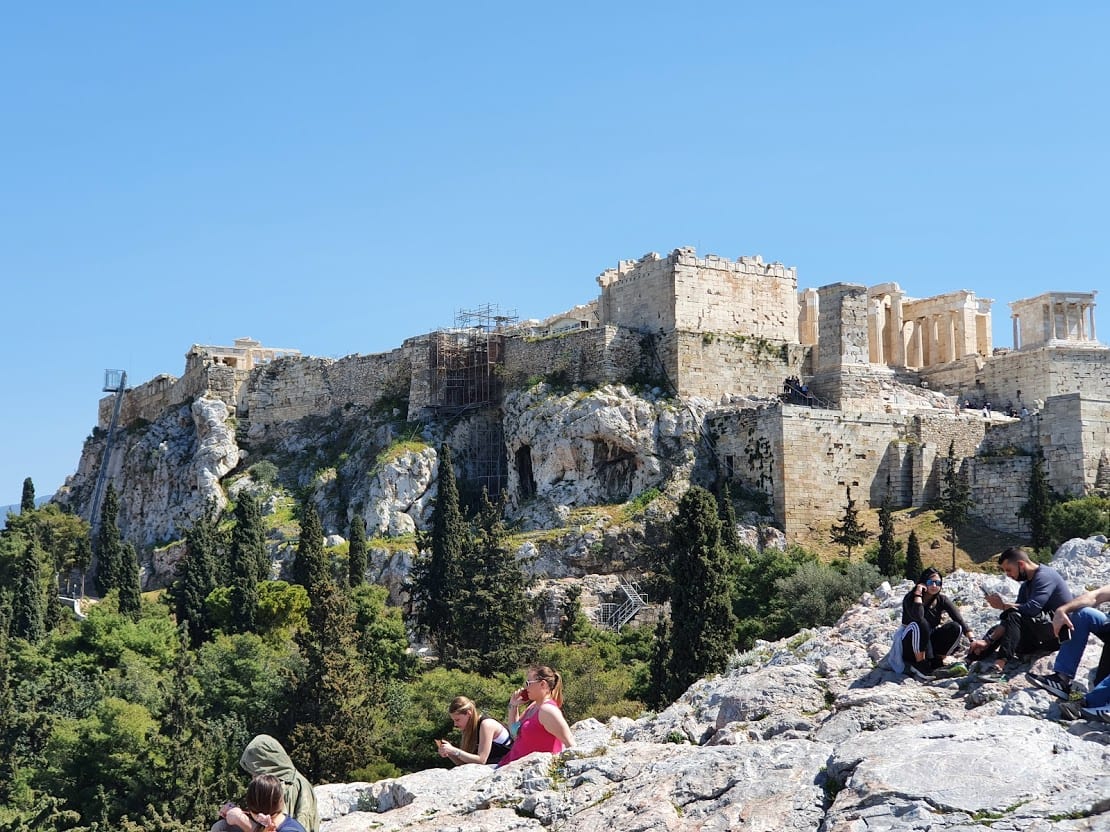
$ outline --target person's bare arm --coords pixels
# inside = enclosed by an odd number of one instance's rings
[[[539,709],[539,719],[544,728],[561,742],[565,748],[572,748],[575,743],[573,734],[561,711],[557,706],[546,704]]]

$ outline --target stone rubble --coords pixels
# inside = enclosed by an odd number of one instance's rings
[[[972,676],[919,683],[875,666],[887,651],[899,620],[901,600],[912,584],[906,581],[868,593],[833,626],[807,631],[736,656],[726,674],[697,682],[667,710],[638,719],[586,720],[574,726],[578,746],[560,756],[537,754],[501,770],[476,765],[428,770],[385,781],[317,786],[324,832],[412,832],[540,830],[626,832],[653,830],[802,830],[824,832],[998,832],[1090,832],[1110,830],[1110,726],[1085,721],[1058,723],[1056,699],[1024,680],[1024,669],[1048,670],[1052,656],[1041,656],[1012,668],[1009,681],[983,684]],[[958,572],[945,577],[945,591],[957,604],[974,633],[982,633],[998,614],[983,603],[981,585],[1014,597],[1018,586],[1001,575]],[[1052,562],[1076,591],[1110,582],[1110,552],[1103,537],[1065,543]],[[1079,672],[1081,682],[1097,663],[1101,644],[1093,638]]]

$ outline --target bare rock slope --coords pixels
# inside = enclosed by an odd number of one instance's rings
[[[1052,657],[1040,656],[1015,668],[1011,680],[987,684],[969,676],[920,684],[877,667],[898,623],[906,583],[893,589],[885,584],[848,611],[837,624],[758,648],[737,658],[724,676],[700,681],[666,711],[637,720],[585,721],[574,726],[579,746],[557,757],[540,754],[499,770],[478,766],[429,770],[382,782],[317,787],[326,832],[569,830],[759,830],[987,832],[1001,830],[1110,831],[1110,726],[1087,722],[1061,723],[1055,698],[1025,682],[1023,669],[1048,669]],[[1102,538],[1067,543],[1052,561],[1076,590],[1110,582],[1110,555]],[[1003,577],[957,572],[946,579],[945,591],[957,602],[976,634],[994,622],[996,613],[983,605],[980,584],[1015,595],[1017,586]],[[1087,651],[1079,678],[1096,665],[1101,644],[1095,640]]]

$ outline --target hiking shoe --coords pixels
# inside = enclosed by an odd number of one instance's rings
[[[1083,709],[1079,702],[1075,701],[1066,701],[1059,703],[1058,710],[1059,708],[1060,719],[1067,721],[1074,721],[1083,717],[1082,713]]]
[[[1081,707],[1080,710],[1082,717],[1088,720],[1110,724],[1110,706],[1102,706],[1093,708]]]
[[[912,665],[906,667],[906,675],[919,681],[924,682],[932,681],[934,677],[925,673]]]
[[[992,663],[976,674],[977,680],[987,683],[1008,681],[1004,668],[1000,668]]]
[[[1058,698],[1064,700],[1068,700],[1071,690],[1071,683],[1061,675],[1054,672],[1050,674],[1037,674],[1029,672],[1025,674],[1027,680]]]

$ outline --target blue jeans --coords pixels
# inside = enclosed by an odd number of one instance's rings
[[[1089,635],[1094,634],[1105,642],[1110,642],[1110,617],[1093,607],[1084,607],[1068,615],[1074,627],[1071,638],[1060,646],[1054,665],[1056,671],[1069,677],[1074,677],[1086,646]]]

